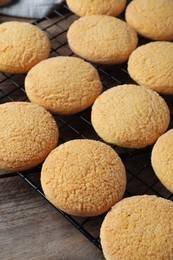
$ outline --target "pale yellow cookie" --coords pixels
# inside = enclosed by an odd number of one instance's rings
[[[124,199],[116,204],[105,217],[101,227],[101,243],[106,260],[133,260],[137,259],[144,260],[173,260],[173,254],[173,202],[156,196],[142,195],[144,196],[136,196]]]
[[[152,42],[147,44],[146,44],[139,47],[131,54],[128,63],[128,71],[132,79],[136,81],[140,85],[150,88],[157,92],[164,94],[173,94],[173,43],[167,42]]]
[[[50,153],[43,165],[41,173],[41,184],[46,197],[54,205],[67,213],[78,216],[95,216],[103,213],[108,210],[123,197],[126,185],[126,175],[124,166],[121,160],[115,151],[109,146],[98,141],[90,140],[73,140],[61,145]]]
[[[123,147],[136,148],[142,148],[154,143],[160,135],[164,133],[168,127],[170,120],[170,114],[169,109],[164,99],[155,92],[149,89],[140,86],[132,85],[123,85],[114,87],[106,91],[101,95],[97,98],[92,108],[92,113],[91,118],[93,126],[95,130],[102,139],[109,143],[115,144]]]
[[[11,103],[0,104],[0,123],[1,127],[0,136],[0,170],[13,171],[19,171],[29,169],[43,162],[51,150],[53,150],[57,145],[59,135],[57,126],[51,114],[43,108],[37,105],[26,102],[11,102]]]
[[[173,129],[171,129],[159,138],[153,148],[152,153],[151,159],[153,170],[154,168],[155,173],[164,186],[171,192],[173,193]]]
[[[155,40],[159,40],[172,41],[173,39],[173,1],[171,0],[133,0],[128,6],[127,5],[125,17],[126,15],[126,21],[141,35],[148,38]]]
[[[117,16],[121,14],[125,8],[126,4],[126,0],[66,0],[68,6],[71,10],[73,12],[77,15],[79,16],[83,16],[96,14],[103,15]]]
[[[90,64],[86,62],[81,59],[73,57],[55,57],[43,61],[38,64],[31,69],[28,74],[25,80],[25,87],[27,95],[31,101],[38,104],[42,106],[53,113],[60,114],[73,114],[81,111],[87,108],[92,105],[97,97],[101,94],[102,88],[102,84],[100,80],[99,75],[96,69]]]
[[[73,52],[85,59],[95,63],[106,64],[114,64],[121,63],[126,61],[133,50],[137,47],[138,39],[135,30],[131,28],[128,24],[121,20],[117,18],[109,16],[103,15],[94,15],[90,16],[85,16],[75,21],[70,27],[67,34],[68,41],[69,45]]]
[[[24,22],[11,21],[0,24],[0,71],[7,73],[24,73],[28,71],[36,64],[42,60],[48,58],[50,50],[50,42],[46,34],[37,27],[31,24]]]

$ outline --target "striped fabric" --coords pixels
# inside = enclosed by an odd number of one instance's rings
[[[12,16],[27,18],[41,18],[50,13],[54,9],[56,9],[60,7],[60,5],[65,1],[61,0],[17,0],[19,1],[14,1],[10,4],[6,6],[2,7],[0,7],[0,14],[2,14]]]

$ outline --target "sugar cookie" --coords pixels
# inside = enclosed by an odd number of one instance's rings
[[[68,6],[71,10],[73,12],[77,15],[79,16],[83,16],[97,14],[104,15],[117,16],[121,14],[121,13],[125,8],[126,4],[126,0],[84,0],[66,0]]]
[[[93,15],[91,16],[85,16],[75,21],[70,27],[67,34],[68,41],[69,45],[73,52],[85,59],[95,63],[104,64],[116,64],[121,63],[126,61],[133,50],[137,47],[138,39],[135,30],[131,28],[128,24],[121,20],[110,16],[102,15]]]
[[[101,94],[102,88],[102,84],[100,80],[99,75],[96,69],[90,64],[86,62],[81,59],[73,57],[55,57],[43,61],[38,64],[31,69],[28,74],[25,80],[25,87],[27,95],[32,102],[42,106],[53,113],[60,114],[74,114],[83,110],[87,108],[92,105],[97,97]]]
[[[36,64],[42,60],[47,58],[49,56],[50,48],[50,42],[46,34],[37,27],[31,24],[25,22],[11,21],[9,22],[5,22],[0,25],[0,71],[7,73],[24,73],[28,71]]]
[[[150,88],[157,92],[164,94],[173,94],[173,43],[167,42],[152,42],[147,44],[146,44],[139,47],[131,54],[128,63],[128,71],[132,79],[136,81],[140,85]]]
[[[132,85],[121,85],[110,89],[101,94],[96,100],[92,108],[92,113],[91,118],[93,126],[95,130],[98,134],[104,140],[109,143],[115,144],[123,147],[136,148],[142,148],[154,143],[160,135],[164,133],[168,127],[170,120],[170,114],[169,109],[164,99],[155,92],[149,89],[140,86]]]
[[[153,260],[172,259],[173,255],[173,202],[156,196],[142,195],[144,196],[136,196],[124,199],[116,204],[110,211],[105,218],[102,224],[100,237],[104,255],[107,260],[121,259],[123,260],[127,259],[129,260],[138,259]]]
[[[126,21],[141,35],[148,38],[155,40],[161,40],[172,41],[173,39],[173,1],[171,0],[133,0],[128,6],[127,5],[125,17],[126,15]]]
[[[41,107],[37,105],[25,102],[9,102],[11,103],[0,104],[0,120],[1,124],[0,139],[0,170],[13,171],[19,171],[29,169],[43,162],[51,150],[55,148],[57,144],[59,135],[57,126],[51,114]]]
[[[161,136],[159,138],[155,144],[153,148],[152,153],[151,159],[153,168],[157,176],[162,183],[169,191],[173,193],[173,129],[170,130]]]
[[[44,162],[41,173],[41,182],[43,190],[48,200],[54,204],[57,207],[70,214],[78,216],[95,216],[101,214],[109,209],[113,205],[123,197],[126,185],[126,177],[124,165],[115,151],[109,146],[98,141],[90,140],[73,140],[59,146],[59,147],[52,151]]]

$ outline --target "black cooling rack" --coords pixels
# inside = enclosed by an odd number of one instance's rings
[[[126,167],[128,182],[125,197],[129,196],[146,194],[159,196],[173,201],[173,194],[164,188],[153,172],[150,161],[151,152],[152,146],[139,150],[132,150],[113,146],[116,152],[118,153]],[[51,45],[52,47],[50,56],[75,56],[69,48],[67,43],[66,34],[70,24],[79,17],[71,13],[64,4],[60,12],[55,10],[51,16],[35,21],[34,24],[43,30],[46,31],[51,41]],[[63,143],[70,140],[84,138],[99,140],[100,139],[92,127],[90,119],[90,108],[80,113],[72,116],[54,116],[55,119],[59,127],[60,135],[59,143]],[[8,75],[0,72],[0,103],[15,101],[28,101],[24,88],[24,81],[25,75]],[[100,216],[91,218],[81,218],[73,217],[56,208],[54,208],[69,221],[93,243],[99,248],[101,249],[99,234],[101,224],[103,220],[104,216]],[[114,66],[97,66],[95,65],[99,72],[104,88],[105,89],[121,84],[135,83],[130,78],[127,72],[126,63]],[[41,165],[31,170],[23,172],[19,172],[11,174],[1,173],[0,178],[5,178],[11,176],[18,175],[41,195],[45,198],[40,185],[40,175]],[[169,128],[173,128],[173,97],[169,96],[164,96],[164,97],[171,111],[171,122]],[[140,38],[140,44],[148,42],[146,39]],[[123,19],[123,14],[121,18]]]

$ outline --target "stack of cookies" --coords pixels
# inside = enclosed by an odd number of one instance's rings
[[[101,227],[101,242],[105,259],[173,259],[173,245],[172,241],[173,231],[173,202],[154,196],[144,195],[123,199],[126,187],[126,172],[125,167],[118,154],[107,144],[111,144],[130,149],[140,149],[154,144],[151,157],[152,165],[155,172],[159,179],[167,189],[173,192],[173,129],[166,132],[170,123],[170,113],[167,103],[159,94],[173,95],[173,27],[173,0],[167,0],[132,0],[125,10],[125,21],[117,17],[123,12],[126,6],[126,0],[67,0],[67,5],[79,18],[70,27],[67,33],[68,44],[71,49],[78,57],[59,57],[49,58],[50,48],[50,42],[46,34],[32,24],[17,22],[8,22],[0,25],[0,71],[11,74],[26,73],[25,82],[26,94],[31,102],[16,102],[0,105],[2,128],[0,132],[0,170],[13,171],[21,171],[29,169],[43,163],[41,174],[41,184],[46,197],[54,205],[69,214],[77,216],[96,216],[109,211]],[[52,114],[65,115],[72,115],[80,112],[92,106],[91,118],[92,126],[104,142],[91,140],[72,140],[58,146],[59,130]],[[128,62],[128,71],[130,76],[138,85],[126,84],[113,87],[102,93],[103,86],[96,68],[88,62],[104,65],[113,65]],[[153,42],[137,47],[138,42],[138,35],[148,38]]]

